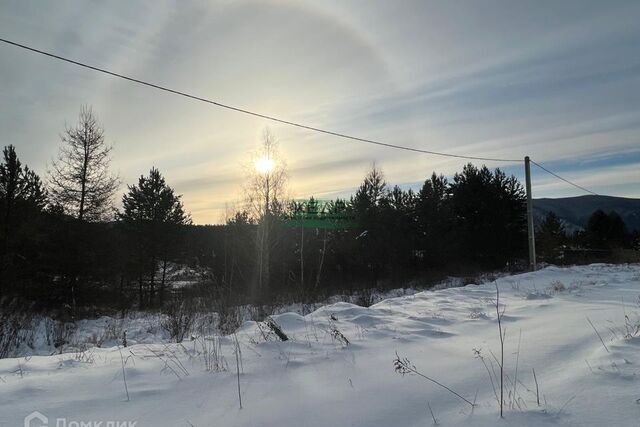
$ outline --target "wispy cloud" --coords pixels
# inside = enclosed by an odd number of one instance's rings
[[[236,105],[364,137],[451,153],[518,158],[528,154],[596,191],[638,197],[640,120],[640,30],[636,21],[640,11],[638,2],[571,1],[551,4],[500,2],[372,2],[231,2],[179,3],[154,1],[93,3],[68,0],[45,4],[11,1],[0,4],[0,26],[3,36],[95,64]],[[182,195],[197,222],[218,222],[227,203],[238,200],[243,178],[243,166],[267,122],[148,90],[0,45],[0,127],[4,141],[15,144],[23,160],[43,174],[48,160],[56,154],[63,123],[73,121],[81,104],[90,102],[104,123],[108,140],[115,143],[114,166],[129,184],[156,165]],[[272,124],[289,164],[292,195],[345,194],[355,188],[372,161],[384,168],[388,181],[415,187],[434,170],[450,175],[461,168],[463,161],[393,151]],[[534,178],[536,196],[570,195],[578,191],[561,182],[536,174]],[[521,174],[520,164],[494,164],[514,173]]]

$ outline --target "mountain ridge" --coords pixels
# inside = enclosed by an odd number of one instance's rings
[[[559,198],[541,198],[533,200],[533,208],[534,218],[537,222],[541,221],[548,212],[554,212],[564,221],[569,232],[584,228],[591,214],[596,210],[600,209],[607,213],[614,211],[619,214],[626,224],[628,231],[640,231],[640,199],[634,198],[594,195],[587,195],[583,196],[579,196]]]

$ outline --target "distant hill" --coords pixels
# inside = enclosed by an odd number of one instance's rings
[[[600,209],[608,213],[615,211],[622,217],[629,231],[640,230],[640,199],[618,197],[586,195],[584,196],[561,198],[550,198],[534,199],[533,204],[535,221],[541,221],[549,210],[555,212],[565,223],[569,231],[574,231],[583,228],[586,224],[590,216],[595,210]]]

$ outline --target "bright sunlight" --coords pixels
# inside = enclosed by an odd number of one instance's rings
[[[274,166],[274,162],[271,158],[267,157],[261,157],[255,162],[255,166],[257,171],[262,174],[267,174],[273,170]]]

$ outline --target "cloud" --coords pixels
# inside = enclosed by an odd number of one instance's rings
[[[622,195],[638,195],[634,185],[640,122],[640,30],[636,22],[640,7],[636,2],[570,1],[552,4],[497,2],[404,2],[401,7],[394,3],[253,1],[178,3],[160,1],[100,3],[69,0],[39,5],[11,0],[0,5],[0,24],[6,37],[94,64],[216,100],[316,126],[393,143],[439,151],[480,156],[520,158],[528,154],[604,191]],[[242,165],[259,142],[266,120],[244,116],[114,79],[1,45],[0,64],[4,76],[0,86],[0,124],[5,142],[15,144],[22,160],[43,174],[48,160],[56,154],[64,121],[73,122],[82,103],[91,103],[105,126],[107,139],[115,144],[113,165],[128,184],[155,165],[183,197],[196,222],[218,222],[227,202],[239,199],[243,176]],[[357,186],[374,160],[384,169],[389,183],[419,183],[434,170],[449,175],[460,169],[466,161],[395,151],[270,123],[280,140],[282,150],[289,163],[292,195],[345,194]],[[536,196],[575,194],[574,189],[561,182],[537,180]],[[507,163],[499,165],[517,174],[522,166]]]

